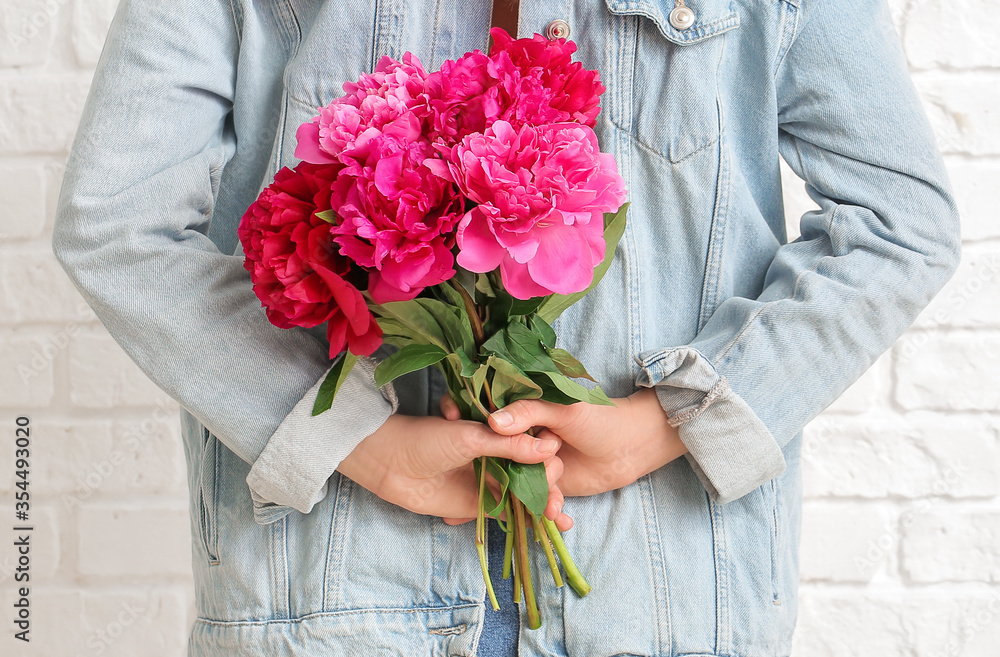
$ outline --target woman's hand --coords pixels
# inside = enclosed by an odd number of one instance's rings
[[[443,517],[448,524],[457,524],[474,519],[478,508],[478,485],[471,462],[482,455],[512,459],[524,463],[544,462],[550,485],[550,501],[563,498],[554,483],[562,473],[562,462],[556,454],[561,442],[555,434],[536,438],[520,432],[509,431],[499,436],[484,424],[468,421],[450,421],[435,417],[416,417],[394,414],[374,433],[359,444],[339,465],[338,471],[381,498],[416,513]],[[573,523],[564,513],[552,518],[560,528],[569,528]]]
[[[517,401],[493,413],[488,420],[495,433],[511,436],[521,435],[532,427],[546,427],[537,433],[539,438],[555,438],[563,441],[557,456],[562,460],[563,472],[551,494],[545,515],[552,520],[560,515],[563,503],[562,495],[579,496],[596,494],[623,487],[683,455],[687,450],[679,438],[677,430],[668,423],[667,416],[652,389],[643,389],[626,398],[614,399],[615,407],[580,403],[567,406],[536,400]],[[445,397],[441,403],[445,418],[458,418],[458,410],[452,399]]]

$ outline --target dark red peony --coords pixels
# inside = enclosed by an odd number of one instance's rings
[[[245,254],[244,266],[250,273],[254,291],[265,308],[269,321],[280,328],[304,327],[309,328],[328,322],[327,333],[330,343],[330,356],[334,357],[346,349],[357,355],[370,355],[382,344],[382,333],[358,288],[351,282],[359,277],[350,259],[340,254],[329,224],[316,214],[330,209],[331,185],[336,169],[303,162],[293,169],[283,168],[276,174],[274,182],[264,190],[243,216],[238,232]]]

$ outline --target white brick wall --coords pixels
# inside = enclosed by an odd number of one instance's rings
[[[1000,368],[1000,238],[996,194],[1000,180],[1000,3],[993,0],[890,0],[909,61],[946,158],[962,210],[965,253],[961,271],[909,332],[839,401],[808,427],[804,452],[806,497],[802,545],[801,610],[795,657],[994,657],[1000,648],[1000,389],[995,374]],[[120,352],[63,275],[49,250],[53,212],[62,166],[116,0],[3,0],[0,4],[0,288],[0,428],[10,433],[17,412],[31,413],[34,431],[34,642],[29,650],[0,631],[0,654],[57,657],[108,655],[181,657],[192,614],[184,464],[174,406]],[[0,618],[7,618],[14,602],[12,554],[6,546],[0,550]],[[12,453],[0,448],[0,519],[10,518],[14,489]],[[791,224],[812,203],[786,170],[786,204]],[[10,545],[9,522],[2,520],[0,546]],[[159,422],[166,404],[170,420]]]

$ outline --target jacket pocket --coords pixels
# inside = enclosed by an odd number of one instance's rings
[[[214,565],[219,563],[217,537],[218,485],[218,440],[207,428],[203,428],[203,446],[199,484],[197,491],[199,515],[199,536],[202,548],[206,555],[208,563]]]
[[[686,0],[684,6],[693,13],[693,22],[686,29],[679,29],[670,23],[670,13],[675,7],[674,0],[605,0],[611,14],[635,18],[617,32],[623,39],[635,42],[620,44],[622,56],[634,60],[614,69],[622,76],[631,76],[631,80],[612,81],[611,90],[625,96],[605,105],[612,123],[632,136],[640,145],[676,164],[717,142],[722,128],[717,78],[725,49],[725,33],[739,26],[739,15],[733,9],[729,0]]]
[[[770,495],[771,527],[771,548],[770,552],[771,562],[771,592],[773,605],[781,605],[781,598],[779,592],[779,561],[778,557],[781,543],[779,500],[777,485],[777,478],[770,480],[768,487]]]

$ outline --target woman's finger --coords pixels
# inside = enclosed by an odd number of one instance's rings
[[[461,419],[461,413],[459,407],[450,394],[446,393],[440,399],[440,409],[443,417],[448,420],[453,421]]]

